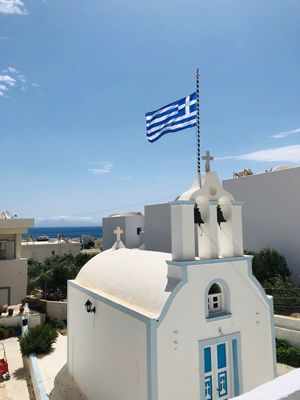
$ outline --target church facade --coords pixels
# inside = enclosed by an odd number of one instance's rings
[[[192,187],[175,201],[169,203],[171,248],[171,253],[150,250],[146,248],[126,248],[118,238],[114,246],[93,258],[83,267],[74,281],[68,282],[68,369],[83,393],[89,400],[219,400],[228,400],[265,382],[273,379],[276,374],[276,364],[273,307],[272,298],[268,297],[252,273],[252,257],[243,255],[241,204],[237,202],[223,188],[215,172],[207,171],[203,185],[198,176]]]

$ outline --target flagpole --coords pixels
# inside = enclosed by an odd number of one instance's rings
[[[199,72],[199,68],[197,68],[196,77],[196,90],[197,110],[197,117],[196,132],[196,136],[197,156],[197,175],[199,180],[199,184],[200,188],[202,186],[201,181],[201,163],[200,144],[200,114],[199,85],[200,77]]]

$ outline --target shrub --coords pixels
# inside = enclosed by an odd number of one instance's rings
[[[289,345],[288,343],[282,340],[276,339],[276,340],[277,362],[289,365],[298,368],[300,367],[300,349],[294,347]]]
[[[20,339],[20,346],[22,355],[27,356],[33,353],[38,354],[48,354],[52,351],[53,347],[52,347],[56,340],[58,336],[57,330],[49,325],[41,325],[30,329],[26,335]]]
[[[269,281],[278,276],[285,278],[290,277],[290,273],[284,256],[279,253],[274,249],[264,249],[258,252],[245,251],[245,254],[253,254],[253,272],[259,282],[263,285],[267,281]]]
[[[20,330],[20,328],[16,327],[0,327],[0,340],[6,339],[10,337],[18,336],[18,334]]]
[[[67,295],[67,280],[75,278],[83,265],[95,255],[79,254],[76,256],[70,254],[62,256],[55,256],[48,258],[42,263],[40,263],[31,259],[29,262],[28,273],[28,294],[38,290],[43,293],[43,298],[47,298],[49,300],[64,300]]]
[[[6,329],[2,327],[0,327],[0,340],[7,338],[6,337]]]

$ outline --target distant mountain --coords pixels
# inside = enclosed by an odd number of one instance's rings
[[[102,222],[89,219],[69,219],[62,217],[62,218],[40,219],[35,223],[34,227],[73,227],[92,226],[100,226]]]

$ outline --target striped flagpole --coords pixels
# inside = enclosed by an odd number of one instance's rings
[[[196,77],[196,89],[197,109],[197,123],[196,128],[197,156],[197,173],[199,180],[199,184],[200,188],[202,186],[201,181],[201,163],[200,144],[200,110],[199,91],[199,83],[200,77],[199,72],[199,68],[197,68]]]

